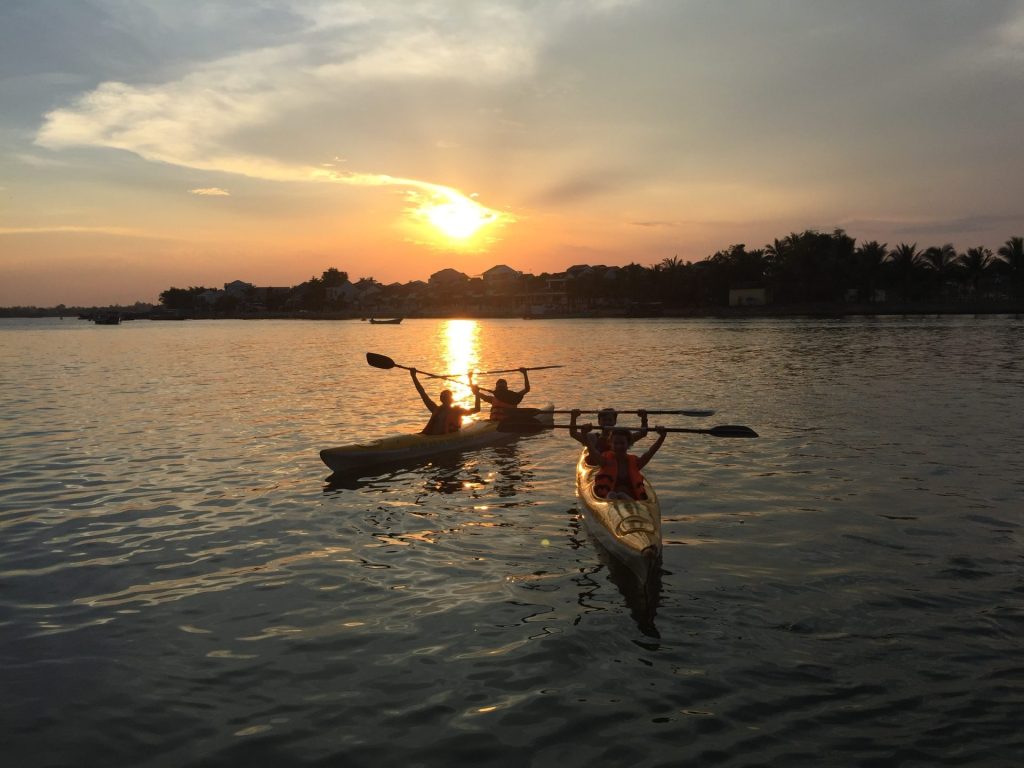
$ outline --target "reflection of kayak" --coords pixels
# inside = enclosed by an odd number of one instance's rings
[[[480,420],[469,423],[457,432],[440,435],[426,435],[419,433],[398,435],[365,442],[320,450],[321,460],[334,472],[345,472],[369,466],[396,463],[411,460],[427,458],[447,452],[479,448],[516,439],[517,434],[499,430],[499,421]],[[550,423],[553,417],[550,412],[553,406],[548,405],[544,410],[528,418],[543,423]]]
[[[654,489],[645,478],[644,484],[647,500],[607,500],[594,494],[594,482],[600,468],[586,464],[587,452],[584,448],[577,466],[577,494],[584,512],[583,518],[589,532],[608,552],[630,568],[642,582],[657,575],[662,551],[661,520],[660,506]]]

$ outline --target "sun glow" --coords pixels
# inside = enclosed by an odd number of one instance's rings
[[[429,222],[448,237],[461,240],[470,237],[487,224],[494,220],[494,213],[468,199],[461,199],[432,205],[424,211]]]
[[[428,238],[436,244],[460,247],[479,247],[485,245],[491,230],[514,219],[510,215],[486,207],[475,200],[452,189],[444,187],[435,187],[430,194],[425,196],[419,192],[409,195],[416,205],[408,211],[413,220],[425,225]]]

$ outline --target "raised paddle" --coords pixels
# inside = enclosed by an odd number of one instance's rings
[[[410,367],[395,363],[392,358],[377,353],[367,352],[366,357],[368,364],[373,367],[385,370],[389,370],[393,368],[400,368],[406,370],[414,370]],[[460,384],[464,386],[470,386],[465,382],[450,376],[436,374],[416,369],[417,373],[420,373],[427,377],[445,380]],[[492,390],[480,387],[481,391],[492,393]]]
[[[738,425],[723,425],[705,429],[695,428],[665,428],[666,432],[675,433],[704,434],[717,437],[734,438],[756,438],[760,436],[749,427]],[[546,429],[571,429],[570,425],[553,424],[549,425],[524,421],[501,421],[498,426],[498,431],[517,433],[530,433]],[[648,431],[656,432],[658,428],[652,428]]]
[[[714,415],[717,411],[709,409],[679,409],[677,410],[646,410],[647,415],[683,415],[693,417],[708,417]],[[618,414],[640,414],[639,409],[627,410],[609,409]],[[598,414],[602,412],[601,410],[579,410],[580,414]],[[555,410],[551,413],[558,414],[571,414],[572,410]]]
[[[489,375],[505,373],[511,373],[518,372],[522,370],[531,371],[550,369],[565,367],[564,365],[548,365],[544,366],[539,366],[520,368],[473,372],[477,375]]]

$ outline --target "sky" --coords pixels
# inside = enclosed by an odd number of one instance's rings
[[[670,257],[695,262],[739,242],[755,249],[793,232],[842,228],[859,241],[993,248],[1024,229],[1024,0],[247,0],[1,0],[0,5],[0,306],[152,302],[167,287],[218,286],[237,279],[259,285],[292,286],[333,267],[386,283],[422,279],[447,266],[474,276],[499,263],[539,275],[577,264],[654,264]]]

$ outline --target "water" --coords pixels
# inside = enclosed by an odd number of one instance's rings
[[[680,766],[1018,766],[1024,757],[1024,577],[1024,415],[1024,322],[1011,318],[856,318],[840,320],[416,321],[386,327],[352,322],[137,321],[107,328],[73,320],[0,321],[0,717],[5,766],[450,766]],[[427,418],[405,371],[370,368],[366,350],[433,372],[561,363],[567,367],[534,374],[532,404],[716,408],[711,420],[661,419],[680,426],[747,424],[762,434],[758,441],[672,435],[646,471],[662,498],[666,544],[661,583],[646,597],[594,547],[580,521],[573,494],[574,442],[552,434],[331,483],[317,449],[417,428]]]

